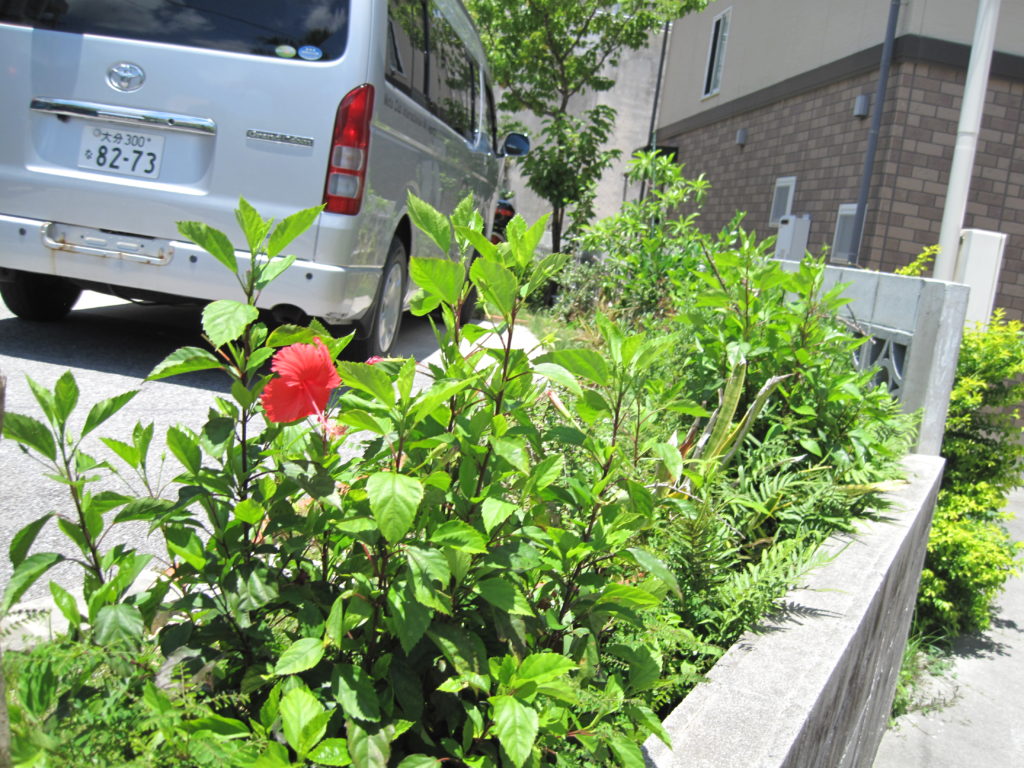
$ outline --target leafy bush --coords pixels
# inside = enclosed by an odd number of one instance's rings
[[[66,640],[10,663],[19,682],[15,736],[23,764],[45,764],[73,748],[112,752],[128,766],[220,763],[271,768],[310,764],[424,768],[451,761],[470,766],[642,765],[639,743],[652,732],[666,739],[658,714],[813,564],[813,546],[834,527],[848,527],[877,480],[891,475],[906,426],[864,376],[848,372],[851,339],[835,323],[836,294],[820,295],[820,264],[785,274],[765,260],[764,246],[736,228],[691,245],[706,267],[678,275],[678,296],[702,297],[691,319],[646,331],[599,314],[593,321],[599,348],[559,348],[537,356],[517,348],[513,332],[528,299],[563,266],[565,256],[533,257],[545,223],[509,222],[506,243],[490,244],[468,198],[450,219],[411,197],[413,221],[451,259],[412,259],[409,272],[421,287],[412,311],[441,314],[440,361],[427,367],[410,360],[336,361],[347,343],[319,324],[268,328],[258,321],[254,297],[291,262],[281,252],[319,213],[305,210],[273,226],[243,201],[237,215],[254,258],[252,271],[241,273],[226,236],[197,222],[180,228],[235,274],[247,301],[214,301],[202,312],[206,348],[183,347],[158,365],[149,379],[214,368],[230,377],[230,397],[218,397],[202,428],[171,427],[164,442],[181,467],[174,499],[161,497],[146,476],[154,428],[138,425],[127,441],[100,438],[119,464],[87,454],[96,431],[131,400],[132,392],[93,405],[80,417],[78,386],[68,372],[51,389],[29,382],[45,420],[10,413],[3,432],[41,460],[71,492],[71,513],[50,513],[24,527],[9,546],[14,573],[0,604],[2,614],[66,555],[31,551],[41,529],[52,519],[77,549],[84,576],[83,602],[51,583],[55,603],[70,625]],[[153,560],[122,545],[104,548],[110,527],[139,520],[162,536],[167,553],[161,578],[139,593],[132,586]],[[139,474],[145,496],[93,490],[102,476]],[[492,328],[458,321],[474,289],[496,321]],[[118,732],[86,748],[81,742],[116,702]],[[103,647],[126,648],[125,656],[102,657]],[[66,712],[76,726],[57,733]],[[132,674],[117,674],[128,657]]]
[[[997,310],[988,326],[969,330],[964,333],[942,449],[947,462],[928,547],[916,614],[916,630],[948,639],[965,632],[987,629],[990,622],[992,604],[1008,578],[1019,571],[1017,557],[1023,545],[1013,542],[1002,523],[1008,493],[1024,481],[1024,446],[1021,442],[1020,405],[1024,400],[1024,327],[1018,321],[1006,321],[1001,310]]]

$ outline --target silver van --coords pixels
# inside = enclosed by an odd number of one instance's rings
[[[265,216],[277,218],[323,203],[326,209],[314,226],[288,249],[299,260],[261,295],[259,304],[284,320],[305,314],[356,328],[368,354],[386,354],[393,344],[409,295],[408,256],[432,254],[427,239],[413,230],[405,207],[408,190],[446,212],[470,191],[487,221],[493,214],[502,157],[528,151],[526,137],[511,135],[499,147],[493,98],[481,44],[461,0],[0,0],[0,295],[14,315],[33,320],[59,320],[70,311],[83,287],[129,298],[205,301],[241,297],[232,275],[177,233],[176,221],[199,220],[228,233],[237,245],[243,242],[233,212],[241,195]]]

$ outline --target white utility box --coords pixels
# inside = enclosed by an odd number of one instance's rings
[[[776,241],[774,256],[778,259],[798,261],[802,260],[807,250],[811,218],[809,214],[791,215],[780,217]]]
[[[1007,236],[1006,234],[976,229],[965,229],[961,231],[960,247],[955,266],[954,281],[968,285],[970,289],[967,311],[965,321],[968,326],[978,323],[987,324],[991,316],[994,306]]]

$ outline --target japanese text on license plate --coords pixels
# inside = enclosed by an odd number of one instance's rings
[[[155,179],[159,176],[163,150],[164,137],[159,135],[104,126],[86,125],[83,130],[78,159],[78,167],[132,176]]]

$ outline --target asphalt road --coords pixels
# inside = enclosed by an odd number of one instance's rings
[[[226,393],[226,379],[217,371],[201,372],[155,382],[142,382],[155,365],[180,346],[200,345],[200,308],[136,305],[87,291],[67,320],[57,323],[32,323],[16,319],[0,302],[0,374],[7,377],[6,410],[43,419],[42,412],[31,393],[26,376],[50,388],[64,371],[71,369],[81,390],[77,425],[81,425],[91,404],[134,388],[141,392],[120,412],[87,438],[86,449],[94,456],[108,458],[111,452],[96,438],[103,436],[128,441],[136,422],[154,422],[156,435],[150,457],[157,467],[163,448],[161,437],[169,426],[180,423],[198,430],[216,395]],[[68,512],[72,510],[66,488],[44,477],[45,469],[8,440],[0,440],[0,586],[6,586],[12,570],[6,553],[12,537],[26,524],[49,511]],[[397,354],[422,358],[437,349],[428,322],[405,314]],[[121,526],[104,543],[106,548],[121,540],[143,551],[161,555],[157,540],[148,538],[144,526]],[[58,551],[69,555],[75,552],[52,521],[40,532],[33,551]],[[81,582],[78,566],[61,564],[49,574],[68,589]],[[49,595],[46,578],[25,595],[26,599]],[[176,470],[170,464],[164,469],[162,481],[170,484]],[[115,479],[109,487],[124,492],[126,485]]]

